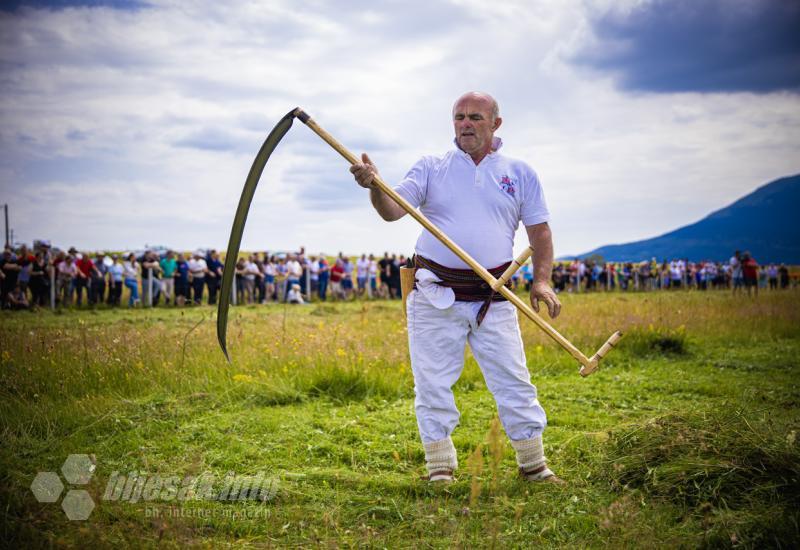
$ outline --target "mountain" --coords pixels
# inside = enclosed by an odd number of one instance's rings
[[[607,245],[577,256],[583,258],[597,254],[609,261],[639,261],[655,257],[660,261],[664,259],[684,258],[691,261],[708,260],[721,261],[729,259],[735,250],[750,251],[753,257],[761,264],[774,262],[800,265],[800,223],[796,217],[800,208],[800,174],[772,181],[730,205],[709,215],[702,220],[657,237],[625,244]]]

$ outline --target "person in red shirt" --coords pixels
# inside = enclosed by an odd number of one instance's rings
[[[331,291],[333,296],[337,299],[344,299],[344,292],[342,286],[342,281],[345,273],[342,260],[341,259],[337,259],[334,266],[331,268],[330,273]]]
[[[742,268],[744,283],[750,296],[752,290],[757,298],[758,293],[758,264],[755,259],[751,256],[749,252],[745,252],[742,258]]]
[[[87,253],[83,253],[80,259],[75,262],[78,269],[77,275],[74,280],[74,287],[77,295],[76,304],[79,308],[82,303],[82,298],[83,290],[86,289],[87,299],[88,301],[89,297],[88,282],[93,273],[97,271],[93,261],[89,257]]]

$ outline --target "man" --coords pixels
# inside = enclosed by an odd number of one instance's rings
[[[353,291],[353,264],[350,262],[349,257],[339,255],[342,260],[342,267],[344,271],[343,277],[341,281],[341,285],[345,301],[348,300],[352,297]]]
[[[741,257],[741,261],[744,285],[749,296],[754,292],[755,297],[758,297],[758,278],[759,266],[756,260],[750,255],[749,251],[746,251]]]
[[[732,279],[733,293],[734,295],[744,287],[744,280],[742,266],[741,252],[737,249],[730,259],[729,264],[732,274]]]
[[[451,481],[458,459],[450,436],[460,417],[451,390],[463,370],[464,345],[468,342],[498,406],[499,416],[516,452],[521,473],[528,480],[561,482],[546,465],[541,436],[547,422],[527,368],[514,305],[485,291],[483,281],[427,230],[422,231],[415,248],[416,286],[407,299],[409,345],[415,384],[415,408],[430,481]],[[452,111],[457,148],[440,157],[422,157],[395,189],[482,265],[499,275],[513,258],[513,237],[520,221],[524,223],[533,248],[535,272],[530,298],[533,308],[538,312],[540,300],[546,304],[551,318],[559,315],[561,304],[549,285],[553,254],[548,210],[535,172],[525,164],[498,154],[502,141],[493,135],[502,123],[496,101],[486,94],[469,92],[457,100]],[[361,162],[350,167],[358,184],[370,190],[371,203],[385,221],[395,221],[406,213],[374,184],[377,169],[365,153]],[[473,283],[466,288],[464,279]]]
[[[211,250],[206,259],[207,266],[206,281],[208,289],[208,305],[216,305],[217,301],[217,295],[219,290],[224,268],[224,264],[221,262],[219,254],[216,250]]]
[[[154,250],[147,250],[143,256],[138,260],[142,268],[142,291],[143,301],[145,305],[156,306],[161,292],[161,276],[163,272],[158,255]],[[150,295],[152,288],[152,296]]]
[[[90,295],[89,303],[93,306],[104,302],[106,287],[106,278],[110,268],[105,263],[105,254],[102,252],[98,252],[94,264],[95,269],[91,272]]]
[[[86,290],[87,301],[90,302],[90,294],[89,283],[91,276],[95,273],[96,269],[94,262],[89,257],[88,252],[78,254],[75,264],[78,269],[77,276],[73,279],[76,296],[76,305],[81,308],[82,302],[83,291]]]
[[[177,268],[177,261],[173,250],[168,250],[166,256],[160,259],[159,264],[163,274],[162,289],[165,299],[165,304],[175,303],[174,299],[175,293],[175,272]]]
[[[356,263],[357,293],[359,297],[363,297],[366,290],[367,279],[369,274],[370,261],[367,259],[366,254],[362,254]]]
[[[393,298],[388,282],[390,275],[390,268],[391,260],[387,251],[385,252],[383,258],[378,263],[380,271],[380,292],[383,298]]]
[[[0,297],[0,306],[4,307],[8,305],[9,296],[15,288],[17,284],[19,273],[21,269],[18,258],[10,247],[6,247],[0,257],[0,274],[2,274],[2,282],[0,283],[2,288],[2,294]]]
[[[173,275],[175,282],[175,304],[178,306],[183,306],[186,302],[191,300],[190,293],[190,280],[189,282],[190,269],[189,265],[183,253],[178,253],[176,261],[176,269]]]
[[[205,284],[205,277],[208,271],[207,263],[206,262],[201,251],[196,251],[188,263],[188,267],[191,280],[191,284],[193,291],[193,300],[196,306],[202,304],[203,291]]]
[[[286,301],[289,292],[294,284],[300,284],[300,280],[303,272],[303,268],[296,255],[290,253],[288,256],[288,260],[286,263],[287,277],[286,281],[285,292],[282,297],[282,301]]]
[[[373,254],[370,254],[368,259],[369,267],[368,265],[369,284],[369,288],[368,292],[370,297],[374,297],[377,293],[377,280],[378,264]]]

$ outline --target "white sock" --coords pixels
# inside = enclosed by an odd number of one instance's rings
[[[540,435],[529,439],[516,441],[511,441],[512,446],[516,451],[518,464],[522,470],[526,472],[534,470],[545,465],[546,461],[543,451],[542,437]],[[548,475],[552,475],[551,471]]]
[[[446,470],[453,471],[456,469],[458,464],[456,450],[450,437],[440,440],[424,444],[426,464],[426,468],[429,474]]]

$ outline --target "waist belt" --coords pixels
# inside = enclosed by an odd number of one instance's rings
[[[453,289],[456,301],[479,302],[484,302],[478,312],[476,321],[479,327],[493,301],[506,301],[505,297],[495,292],[487,282],[471,269],[456,269],[447,267],[416,254],[413,258],[414,267],[432,271],[441,281],[436,284]],[[499,278],[512,262],[508,262],[502,265],[487,270],[494,278]],[[506,288],[511,288],[510,280],[505,283]]]

